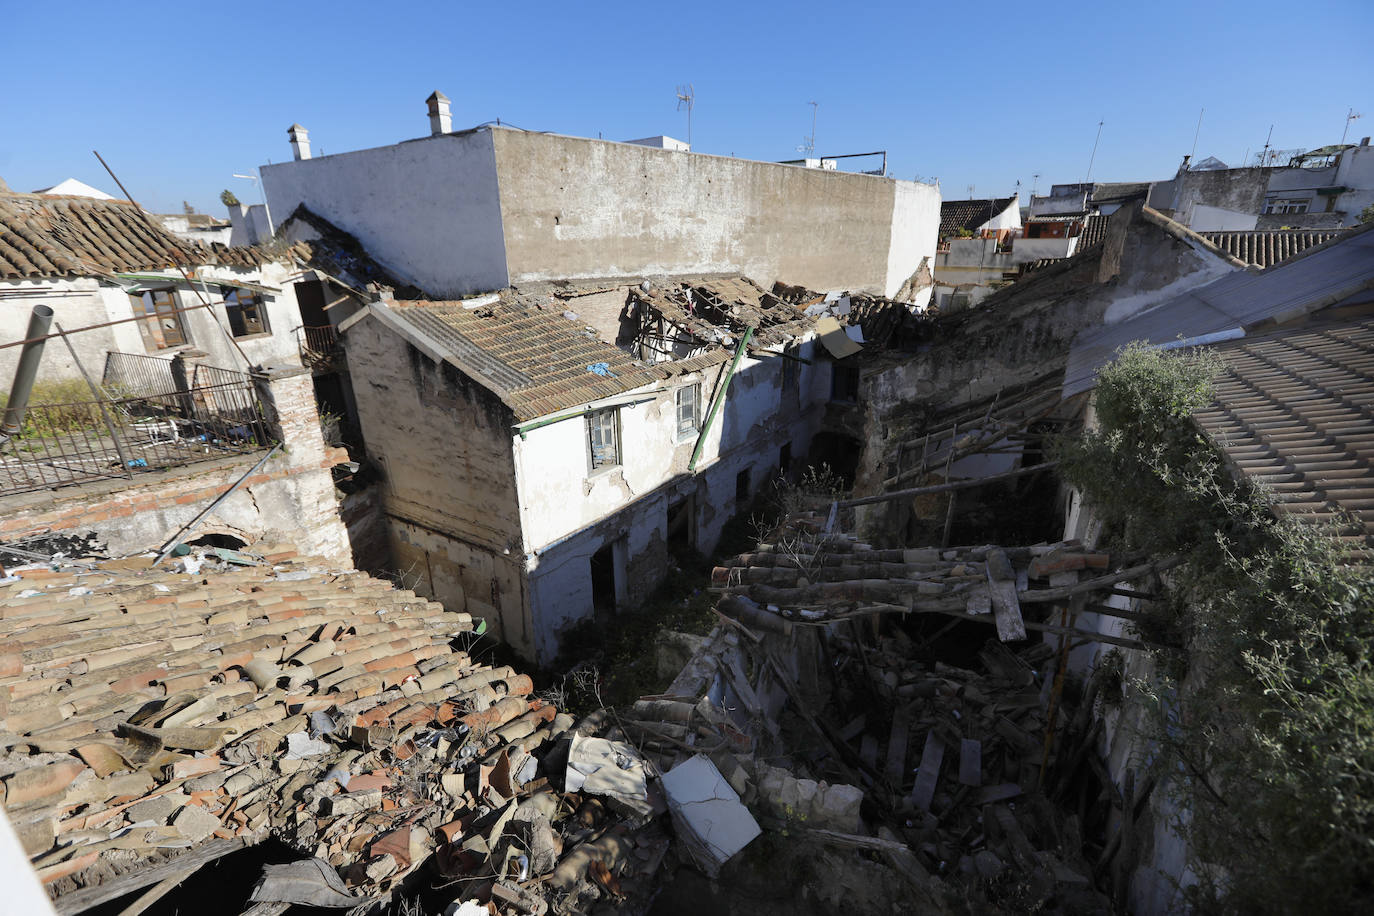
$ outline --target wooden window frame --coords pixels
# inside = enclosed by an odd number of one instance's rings
[[[238,287],[220,287],[231,334],[235,338],[242,338],[270,334],[271,330],[266,308],[265,297],[255,292]]]
[[[622,462],[620,429],[618,408],[608,408],[588,413],[586,419],[589,472],[595,474],[621,466]],[[610,441],[609,445],[610,457],[606,456],[608,437]],[[597,457],[600,449],[601,456]]]

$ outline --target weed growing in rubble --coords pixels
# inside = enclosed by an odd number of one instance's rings
[[[1212,402],[1210,381],[1220,366],[1213,356],[1162,352],[1133,344],[1100,376],[1096,398],[1100,429],[1059,445],[1064,471],[1121,546],[1183,560],[1169,576],[1168,600],[1160,603],[1158,625],[1182,636],[1188,651],[1184,663],[1159,656],[1154,736],[1168,763],[1187,816],[1180,825],[1200,883],[1188,891],[1196,909],[1217,912],[1364,912],[1374,884],[1374,587],[1327,530],[1275,512],[1267,495],[1229,473],[1221,456],[1190,419],[1191,412]]]

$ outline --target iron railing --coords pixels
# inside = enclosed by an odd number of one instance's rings
[[[318,372],[332,371],[336,367],[338,359],[342,352],[336,328],[330,324],[325,326],[303,326],[297,329],[298,347],[303,364]]]
[[[110,353],[100,387],[104,399],[29,405],[21,433],[0,447],[0,495],[59,487],[110,478],[132,478],[141,473],[263,449],[273,440],[251,375],[207,366],[173,365],[173,360],[129,354]]]

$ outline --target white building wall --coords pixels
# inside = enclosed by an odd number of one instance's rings
[[[884,295],[893,297],[919,267],[923,259],[930,258],[932,263],[936,252],[941,203],[941,194],[936,186],[917,183],[896,182],[893,202],[891,224],[891,238]],[[927,303],[930,295],[927,289],[924,294]],[[1016,220],[1019,226],[1019,212]]]
[[[1230,231],[1249,231],[1255,229],[1258,218],[1257,214],[1249,214],[1201,204],[1197,204],[1192,208],[1189,228],[1197,232]]]
[[[589,473],[586,420],[580,416],[535,429],[513,439],[537,659],[546,663],[557,651],[559,631],[593,613],[590,559],[604,544],[622,541],[616,555],[618,598],[627,590],[647,592],[666,571],[661,560],[669,503],[682,496],[695,498],[695,548],[703,553],[712,550],[726,522],[748,506],[748,501],[776,475],[780,447],[788,442],[797,461],[804,457],[814,430],[816,407],[829,393],[828,363],[800,364],[796,390],[781,393],[782,358],[745,359],[732,380],[725,404],[709,431],[695,475],[686,469],[697,438],[676,439],[675,389],[695,382],[701,385],[700,422],[704,423],[715,385],[723,366],[666,383],[663,390],[638,389],[652,400],[620,408],[621,466]],[[749,494],[745,502],[736,501],[737,474],[749,469]],[[814,355],[813,341],[799,348],[803,359]],[[641,556],[654,561],[644,567]]]
[[[268,203],[277,222],[284,222],[302,203],[341,229],[354,235],[377,262],[436,297],[458,297],[475,292],[504,288],[508,283],[492,134],[487,128],[420,139],[384,147],[262,166],[260,172]]]

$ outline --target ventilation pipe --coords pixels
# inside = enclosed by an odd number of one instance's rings
[[[25,336],[26,342],[21,351],[9,397],[0,425],[0,446],[21,431],[28,401],[30,397],[54,312],[49,306],[39,304],[33,308]]]
[[[451,132],[451,123],[450,100],[440,92],[436,90],[426,99],[432,135],[436,136]]]
[[[308,131],[298,123],[294,123],[288,130],[288,137],[293,153],[293,158],[298,161],[303,160],[309,160],[312,156]]]

